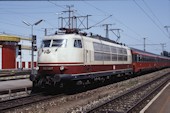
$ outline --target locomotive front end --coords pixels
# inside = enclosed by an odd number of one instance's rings
[[[70,80],[72,76],[71,75],[72,73],[76,73],[77,71],[75,67],[73,67],[77,65],[77,62],[83,62],[82,57],[82,49],[75,49],[74,46],[74,39],[71,37],[74,37],[74,34],[70,34],[66,35],[61,35],[47,36],[43,39],[41,47],[38,52],[38,68],[39,66],[38,74],[33,82],[34,87],[39,87],[44,88],[49,86],[52,87],[57,87],[62,84],[61,83],[61,82]]]

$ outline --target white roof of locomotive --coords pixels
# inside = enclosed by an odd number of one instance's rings
[[[56,35],[45,36],[43,40],[52,39],[66,38],[71,38],[77,34],[58,34]]]

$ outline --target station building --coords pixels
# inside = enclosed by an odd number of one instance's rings
[[[21,41],[24,39],[17,36],[5,35],[0,35],[0,69],[17,69],[21,68],[23,69],[27,69],[31,68],[31,47],[30,43],[26,46],[22,45]],[[36,64],[36,61],[37,59],[35,54],[34,59],[34,67],[38,66]],[[20,44],[20,49],[22,50],[19,50],[19,46]],[[30,40],[28,41],[30,42]],[[20,55],[19,53],[20,51]]]

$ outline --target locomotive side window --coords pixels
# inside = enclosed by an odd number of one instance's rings
[[[123,61],[123,55],[118,55],[118,61]]]
[[[106,45],[103,44],[103,52],[110,52],[110,46]]]
[[[42,47],[50,47],[51,40],[43,40],[42,45]]]
[[[102,51],[102,44],[94,42],[93,41],[94,51]]]
[[[82,48],[82,44],[81,40],[75,40],[74,43],[74,47],[78,48]]]
[[[94,59],[97,61],[103,61],[103,54],[98,52],[95,52],[94,55]]]
[[[128,59],[126,55],[124,55],[123,58],[124,61],[127,61]]]
[[[104,60],[105,61],[110,61],[111,59],[111,55],[109,54],[103,54]]]
[[[118,52],[119,54],[123,54],[123,49],[122,48],[118,48]]]
[[[127,50],[123,48],[118,48],[118,61],[127,61],[128,59],[127,54]]]
[[[107,45],[99,43],[93,42],[94,52],[94,59],[98,61],[128,61],[127,52],[128,51],[124,48],[121,48]]]
[[[112,54],[113,53],[117,53],[117,48],[112,46],[111,49]]]
[[[112,54],[112,61],[117,61],[117,54]]]
[[[52,47],[65,47],[66,45],[66,39],[54,39],[52,43]]]
[[[125,49],[123,49],[123,54],[127,54],[127,50]]]

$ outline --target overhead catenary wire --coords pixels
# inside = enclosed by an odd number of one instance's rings
[[[119,23],[130,30],[131,31],[136,35],[141,38],[142,38],[142,36],[131,28],[121,21],[114,16],[114,14],[112,14],[111,18],[113,18],[113,20],[117,21]],[[107,14],[108,16],[108,12],[105,11],[99,8],[98,8],[92,4],[91,4],[88,2],[83,0],[83,2],[94,8],[100,12],[102,12],[105,16]]]
[[[56,6],[65,10],[67,10],[64,6],[60,5],[59,5],[55,3],[50,0],[47,0],[48,2]]]
[[[142,11],[154,24],[165,36],[166,38],[167,36],[167,35],[164,31],[163,29],[162,31],[163,26],[159,19],[157,17],[152,10],[147,4],[144,0],[142,0],[144,4],[149,10],[153,16],[159,23],[161,26],[161,27],[157,24],[155,20],[143,9],[135,0],[133,0],[135,3],[140,9],[141,11],[142,9]],[[152,41],[148,40],[149,41],[153,44]]]
[[[142,0],[144,4],[149,10],[154,17],[159,23],[162,27],[164,26],[159,19],[155,14],[153,11],[145,1],[146,0]]]
[[[159,30],[167,37],[169,36],[162,30],[162,28],[154,21],[156,20],[152,19],[152,18],[139,4],[135,1],[137,0],[133,0],[136,5],[137,6],[138,6],[141,11],[148,17]]]
[[[93,25],[90,27],[89,28],[89,29],[93,27],[95,27],[99,24],[111,17],[113,15],[109,15],[109,16],[103,19],[97,23]]]

